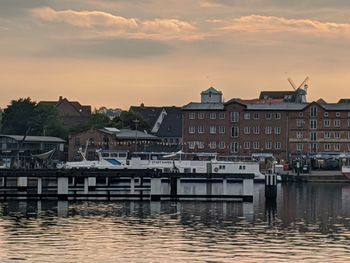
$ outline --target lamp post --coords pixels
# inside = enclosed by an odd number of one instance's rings
[[[135,151],[136,153],[138,148],[137,145],[137,136],[138,126],[140,122],[138,119],[136,119],[133,121],[135,124]]]

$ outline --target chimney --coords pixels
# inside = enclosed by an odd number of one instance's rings
[[[61,96],[59,96],[59,102],[63,100],[63,97]]]

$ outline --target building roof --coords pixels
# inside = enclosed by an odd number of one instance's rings
[[[190,102],[190,103],[182,107],[184,108],[181,109],[186,110],[224,110],[224,104],[222,103],[206,103]]]
[[[261,91],[259,98],[260,99],[269,99],[267,98],[274,99],[285,99],[287,95],[288,96],[293,96],[295,92],[296,91]]]
[[[140,131],[136,130],[124,129],[118,129],[106,127],[105,128],[99,129],[99,131],[112,135],[116,135],[114,136],[118,139],[135,139],[137,136],[137,139],[144,140],[155,140],[159,139],[159,138],[153,135]]]
[[[89,105],[81,105],[80,102],[76,101],[70,101],[66,98],[64,98],[60,96],[58,101],[40,101],[39,104],[49,105],[53,106],[57,108],[61,105],[65,103],[66,103],[70,104],[75,111],[80,115],[83,117],[90,117],[91,115],[91,106]]]
[[[45,136],[26,136],[25,141],[26,142],[43,142],[60,143],[65,143],[65,140],[62,139],[57,137]],[[17,141],[22,141],[24,136],[22,135],[0,135],[0,137],[6,137],[11,138]]]
[[[207,94],[211,93],[214,94],[218,94],[222,95],[222,92],[217,90],[213,87],[211,87],[206,90],[201,92],[201,94]]]
[[[343,98],[339,100],[338,103],[350,103],[350,99],[346,98]]]
[[[153,107],[141,105],[142,106],[131,106],[130,111],[139,113],[147,123],[148,123],[152,131],[154,127],[155,129],[155,125],[159,125],[156,130],[153,134],[160,137],[182,137],[182,109],[179,107],[171,106],[157,107]]]
[[[289,111],[293,111],[302,110],[309,105],[307,104],[309,103],[297,103],[289,102],[285,102],[283,103],[279,103],[271,104],[265,103],[267,104],[247,104],[247,110],[274,110]]]

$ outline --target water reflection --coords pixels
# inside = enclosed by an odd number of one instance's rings
[[[14,201],[0,203],[0,262],[19,262],[25,260],[29,262],[233,262],[254,262],[265,261],[270,262],[293,261],[326,262],[340,262],[349,261],[350,255],[348,248],[350,244],[350,186],[334,184],[297,184],[285,186],[279,186],[277,203],[265,203],[263,185],[257,185],[255,189],[254,203],[218,202],[83,202],[69,203],[65,201],[42,201],[34,202]]]

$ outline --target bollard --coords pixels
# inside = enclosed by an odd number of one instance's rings
[[[151,193],[150,197],[151,201],[160,201],[161,197],[161,178],[157,178],[153,177],[155,178],[151,178]]]
[[[178,178],[174,176],[171,176],[170,179],[170,192],[171,200],[177,200],[177,182]]]
[[[37,178],[37,193],[39,196],[42,195],[42,178]]]
[[[266,174],[265,177],[265,198],[268,200],[275,200],[277,197],[277,175],[275,174]]]
[[[95,191],[96,189],[96,177],[88,177],[88,191]]]

